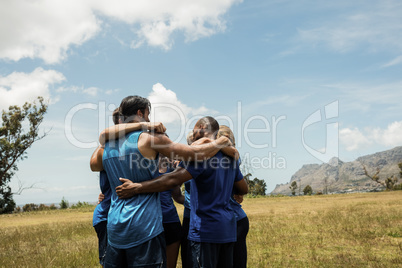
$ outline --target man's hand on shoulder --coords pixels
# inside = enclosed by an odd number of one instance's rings
[[[130,198],[135,195],[139,193],[139,189],[141,188],[141,184],[137,183],[134,183],[130,180],[122,178],[120,178],[120,180],[123,184],[115,188],[116,192],[116,193],[120,199]]]
[[[226,136],[222,136],[215,140],[215,141],[218,147],[219,146],[221,148],[227,147],[228,146],[232,146],[232,144],[229,138],[225,137]]]
[[[162,124],[164,123],[158,122],[146,122],[142,123],[144,124],[143,128],[148,130],[152,132],[161,133],[165,133],[166,131],[166,127]]]

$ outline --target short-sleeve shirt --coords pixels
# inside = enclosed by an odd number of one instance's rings
[[[111,190],[107,175],[105,171],[101,171],[99,175],[99,180],[101,192],[104,194],[104,198],[95,208],[93,215],[93,226],[94,226],[103,221],[107,221],[108,214],[111,202]]]
[[[185,169],[192,175],[191,186],[191,210],[190,225],[188,239],[196,242],[219,243],[227,243],[236,241],[236,221],[234,213],[230,205],[230,199],[233,187],[235,181],[239,181],[244,178],[240,171],[238,163],[233,159],[218,152],[214,157],[202,162],[193,162],[187,163],[183,162],[179,165]]]
[[[176,207],[175,206],[172,197],[172,189],[168,190],[160,193],[160,197],[162,212],[163,219],[163,223],[167,223],[180,222]]]

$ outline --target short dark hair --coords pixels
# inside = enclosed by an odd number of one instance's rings
[[[123,99],[120,105],[120,113],[123,117],[125,122],[126,121],[128,117],[129,118],[137,114],[138,109],[139,110],[140,110],[143,114],[148,107],[149,111],[151,109],[151,105],[150,101],[146,98],[141,97],[136,95],[133,96],[128,96]]]
[[[207,128],[210,132],[215,134],[215,136],[216,136],[219,130],[219,123],[213,117],[209,116],[204,116],[206,117],[201,118],[198,122],[203,124],[207,126]]]
[[[117,108],[113,111],[112,117],[113,115],[113,121],[115,125],[119,124],[119,120],[121,116],[122,116],[120,112],[120,108],[119,107]]]

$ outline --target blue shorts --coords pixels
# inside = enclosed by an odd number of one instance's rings
[[[99,260],[100,263],[103,267],[104,263],[104,259],[106,254],[107,244],[107,221],[102,221],[95,225],[94,228],[97,234],[98,240]]]
[[[104,265],[105,268],[110,267],[142,267],[147,268],[166,267],[166,248],[164,236],[162,232],[161,234],[144,243],[134,247],[126,249],[121,249],[113,247],[108,243]]]
[[[191,250],[193,267],[212,268],[218,267],[221,268],[233,268],[233,251],[235,242],[218,244],[220,243],[209,243],[201,242],[189,241]]]

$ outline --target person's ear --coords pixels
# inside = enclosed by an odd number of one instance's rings
[[[145,117],[144,116],[142,112],[140,111],[142,110],[137,110],[137,116],[141,118]]]

